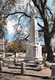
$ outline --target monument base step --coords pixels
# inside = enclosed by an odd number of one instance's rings
[[[30,70],[41,71],[43,69],[39,66],[35,67],[30,66],[26,66],[25,68],[26,70]],[[15,69],[21,69],[21,66],[17,66],[11,65],[12,66],[8,66],[8,68]]]

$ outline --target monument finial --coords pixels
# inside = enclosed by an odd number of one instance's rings
[[[34,18],[36,13],[36,9],[33,2],[31,1],[33,0],[31,0],[30,4],[32,8],[31,14],[31,18]]]

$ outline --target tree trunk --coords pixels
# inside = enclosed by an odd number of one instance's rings
[[[50,36],[48,36],[45,34],[44,33],[44,38],[47,51],[47,61],[52,61],[53,63],[53,53],[52,48],[50,44],[51,40],[52,39],[48,37]]]

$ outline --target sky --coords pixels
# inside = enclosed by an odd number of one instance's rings
[[[14,30],[13,26],[15,26],[15,24],[17,24],[16,20],[13,19],[12,21],[10,16],[7,20],[6,26],[8,31],[8,34],[6,35],[6,39],[8,39],[8,41],[12,41],[15,30]],[[55,7],[52,6],[52,2],[53,0],[48,0],[48,3],[47,4],[50,8],[55,9]],[[42,41],[40,42],[42,45],[44,45],[44,42]],[[40,22],[43,25],[43,23],[39,19],[38,22]],[[28,31],[24,33],[27,34]],[[25,28],[24,28],[24,31],[25,31]],[[18,17],[20,16],[18,15]],[[39,27],[38,27],[39,30]],[[21,22],[21,23],[23,23]],[[25,22],[24,23],[25,24]],[[21,1],[21,0],[20,0]],[[22,1],[23,1],[23,0]],[[50,1],[50,2],[49,2]],[[25,2],[26,3],[26,2]],[[17,7],[17,6],[16,6]],[[30,9],[29,9],[30,10]]]
[[[12,20],[8,19],[5,21],[7,22],[5,27],[6,27],[8,32],[7,33],[9,34],[6,34],[6,39],[8,39],[8,41],[13,41],[13,36],[15,32],[14,26],[15,26],[16,25],[16,28],[17,26],[18,28],[16,29],[22,33],[22,35],[25,35],[25,38],[28,34],[28,28],[26,27],[22,27],[19,25],[17,25],[16,24],[18,23],[13,19]]]
[[[8,39],[8,41],[11,41],[14,33],[15,31],[13,27],[16,23],[13,19],[12,21],[8,19],[7,18],[7,22],[5,27],[7,28],[8,34],[6,35],[6,39]]]

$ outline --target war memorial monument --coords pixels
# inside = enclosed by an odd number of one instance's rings
[[[26,55],[25,60],[32,60],[30,61],[37,60],[43,60],[42,53],[42,46],[41,46],[39,41],[38,34],[37,23],[37,19],[36,21],[35,16],[36,12],[35,7],[34,10],[31,14],[31,18],[30,27],[30,39],[28,43],[27,44],[26,51]],[[32,2],[31,4],[33,8],[34,6]]]

